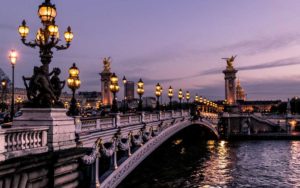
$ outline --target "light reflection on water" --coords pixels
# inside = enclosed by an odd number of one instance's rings
[[[232,178],[230,175],[230,163],[228,149],[227,142],[223,141],[221,141],[216,146],[214,141],[208,141],[207,143],[207,147],[208,151],[212,153],[208,159],[200,164],[192,174],[191,177],[194,178],[191,182],[201,182],[202,187],[208,187],[217,185],[221,186],[226,185],[230,182]],[[202,180],[197,177],[202,177],[200,176],[204,177],[203,180]]]
[[[194,187],[227,187],[300,187],[300,141],[249,141],[233,143],[222,141],[213,145],[210,143],[207,144],[207,150],[211,153],[210,157],[201,164],[199,163],[197,169],[193,172],[189,181]],[[202,180],[196,177],[200,177],[204,177]]]
[[[300,187],[300,141],[244,141],[238,142],[216,141],[210,141],[198,146],[199,150],[192,149],[185,145],[175,145],[179,147],[178,151],[169,151],[164,148],[156,155],[162,158],[162,153],[169,152],[163,156],[168,159],[157,162],[156,158],[140,168],[140,174],[145,171],[148,173],[138,177],[132,177],[133,180],[128,180],[126,186],[131,181],[135,182],[134,187],[180,187],[184,188],[197,187],[205,188],[216,187]],[[179,153],[180,157],[174,157]]]

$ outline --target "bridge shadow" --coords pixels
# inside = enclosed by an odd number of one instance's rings
[[[142,162],[136,169],[132,171],[130,175],[125,178],[118,187],[120,188],[133,187],[180,187],[184,186],[186,178],[190,176],[197,163],[199,163],[199,159],[209,158],[209,154],[207,146],[207,140],[217,139],[216,135],[210,130],[207,127],[194,124],[180,131],[169,139],[157,149]],[[174,183],[174,178],[176,180]]]

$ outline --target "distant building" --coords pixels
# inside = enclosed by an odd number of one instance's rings
[[[281,102],[280,100],[277,100],[273,101],[240,101],[239,104],[242,112],[270,112],[272,106],[277,106],[281,104]]]
[[[144,97],[142,98],[143,102],[143,107],[146,108],[155,108],[156,106],[156,98],[154,97]]]
[[[135,83],[132,81],[127,81],[125,84],[124,93],[127,101],[128,99],[129,101],[134,99],[135,91]]]
[[[240,81],[238,78],[236,89],[236,100],[239,101],[245,101],[246,99],[246,95],[244,90],[241,85]]]
[[[99,101],[101,104],[101,92],[91,91],[93,92],[86,91],[84,92],[79,92],[78,95],[81,100],[81,103],[82,107],[97,108],[99,107]]]

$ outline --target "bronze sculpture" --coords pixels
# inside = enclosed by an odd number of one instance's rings
[[[233,69],[233,63],[235,59],[237,56],[237,55],[233,56],[229,57],[231,58],[221,58],[225,60],[226,60],[227,66],[227,68],[232,69]]]
[[[59,102],[59,98],[61,94],[61,92],[65,84],[65,81],[60,81],[59,77],[57,76],[61,73],[59,68],[54,68],[52,72],[49,74],[47,74],[47,71],[43,66],[39,67],[34,66],[34,72],[32,77],[23,77],[24,84],[26,88],[28,101],[25,105],[27,107],[63,107],[63,103]],[[51,79],[49,79],[51,75],[53,75]]]

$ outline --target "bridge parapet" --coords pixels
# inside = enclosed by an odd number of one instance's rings
[[[3,161],[11,158],[24,156],[30,154],[34,154],[46,152],[48,151],[47,140],[47,136],[49,128],[50,127],[30,127],[22,128],[18,127],[16,128],[4,129],[0,129],[0,161]]]
[[[182,118],[190,116],[189,110],[182,110],[180,111],[163,111],[151,113],[147,113],[143,112],[135,114],[125,114],[125,115],[117,113],[108,118],[99,117],[83,118],[76,117],[75,119],[77,138],[78,136],[78,144],[84,147],[91,147],[96,142],[97,138],[102,137],[103,140],[111,140],[115,134],[122,134],[123,137],[129,134],[139,134],[142,130],[147,133],[147,134],[153,130],[158,130],[165,126],[167,126],[182,119]],[[121,131],[123,133],[117,133]]]

